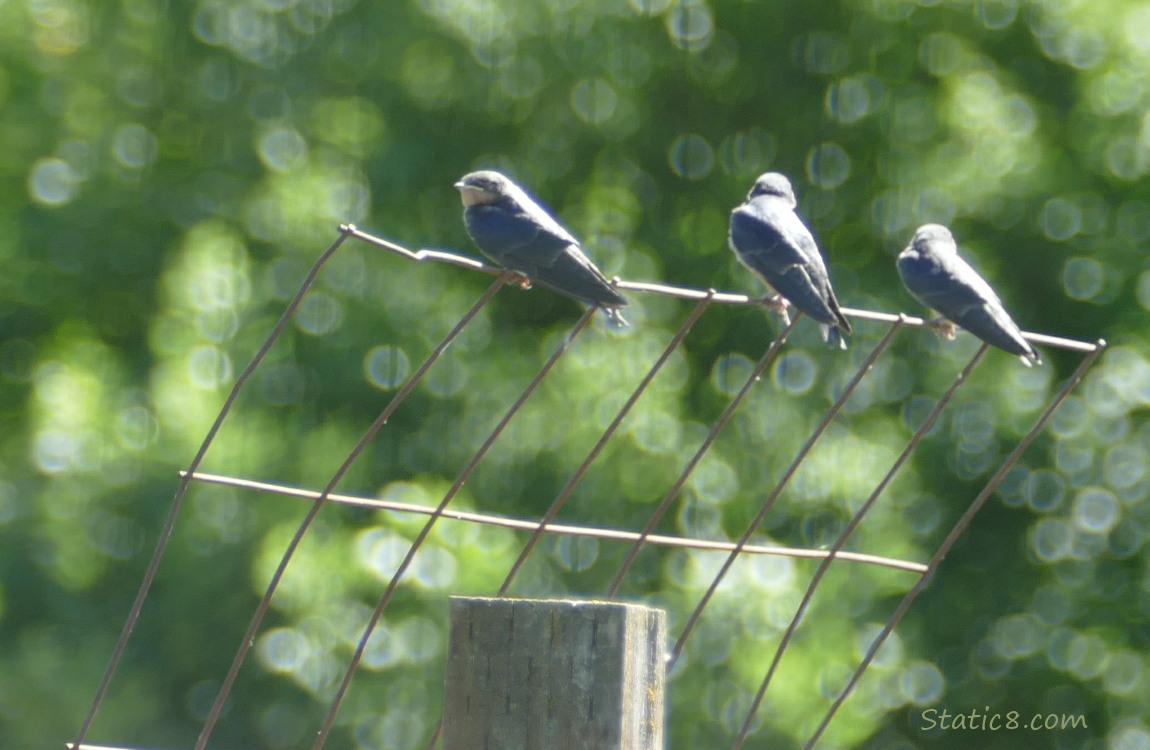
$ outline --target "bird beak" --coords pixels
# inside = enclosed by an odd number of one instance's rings
[[[466,208],[475,205],[485,205],[495,202],[495,196],[484,189],[458,182],[454,186],[460,190],[461,201]]]

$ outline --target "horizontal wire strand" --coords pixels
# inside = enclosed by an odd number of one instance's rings
[[[413,261],[432,261],[466,268],[491,275],[498,275],[502,270],[468,256],[446,251],[425,248],[413,252],[397,244],[370,234],[350,225],[341,225],[341,231],[358,240],[389,251]],[[742,294],[677,286],[651,282],[628,281],[616,277],[611,281],[618,289],[654,294],[691,300],[699,300],[709,296],[713,302],[724,304],[749,305],[766,305],[765,299]],[[934,328],[934,321],[901,313],[891,313],[843,307],[840,309],[846,317],[891,324],[901,320],[904,326]],[[1031,332],[1022,332],[1023,337],[1031,342],[1047,346],[1086,353],[1094,351],[1098,347],[1096,343]]]
[[[252,480],[198,472],[191,477],[193,481],[303,499],[315,499],[320,495],[319,491],[294,488]],[[333,493],[327,497],[333,503],[393,512],[432,516],[436,508],[407,503]],[[586,537],[610,541],[636,541],[642,536],[639,532],[565,524],[547,523],[544,528],[545,532],[560,536]],[[531,531],[538,528],[538,522],[473,512],[446,509],[438,515],[444,519],[518,530]],[[733,542],[707,540],[699,538],[652,534],[646,537],[647,544],[703,551],[728,552],[736,548]],[[920,574],[926,571],[926,564],[856,552],[838,551],[835,560],[870,565]],[[831,554],[829,550],[757,545],[746,545],[742,550],[748,554],[779,556],[806,559],[823,559]]]

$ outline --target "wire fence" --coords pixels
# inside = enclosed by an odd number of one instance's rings
[[[987,345],[980,346],[938,400],[880,481],[827,550],[801,549],[752,544],[752,539],[796,472],[874,365],[902,328],[932,326],[930,322],[907,315],[843,308],[847,317],[887,324],[887,330],[862,361],[734,543],[657,534],[656,528],[752,388],[778,355],[800,315],[794,315],[765,350],[638,532],[554,523],[566,502],[654,379],[712,304],[761,305],[764,301],[744,295],[614,279],[618,289],[695,301],[695,305],[541,518],[528,520],[455,510],[449,505],[508,425],[589,324],[596,308],[588,308],[493,428],[434,508],[333,493],[345,474],[450,345],[505,284],[517,282],[518,274],[497,269],[468,257],[430,249],[412,251],[345,224],[336,240],[316,261],[263,344],[237,378],[220,411],[180,481],[154,551],[91,704],[71,747],[96,748],[84,743],[120,663],[144,605],[192,482],[218,484],[311,501],[266,587],[208,713],[194,748],[206,748],[289,564],[323,506],[334,503],[423,515],[427,518],[374,607],[316,735],[312,750],[323,748],[367,646],[412,563],[434,527],[441,521],[494,525],[531,532],[495,596],[504,597],[543,535],[582,536],[631,544],[604,597],[615,598],[641,550],[649,545],[724,552],[728,554],[686,621],[668,657],[671,669],[736,559],[745,555],[778,555],[819,560],[818,567],[776,649],[734,741],[733,748],[742,748],[782,658],[832,562],[890,567],[917,576],[851,676],[827,710],[805,747],[814,747],[879,650],[973,518],[1103,350],[1105,341],[1085,342],[1032,333],[1023,334],[1031,342],[1084,354],[1074,371],[1045,406],[1037,420],[1012,449],[926,564],[845,550],[847,542],[983,357]],[[283,331],[325,264],[349,239],[363,242],[415,262],[429,261],[457,266],[495,277],[490,285],[396,392],[320,491],[305,490],[199,472],[200,466],[240,394]],[[438,724],[428,747],[438,744]]]

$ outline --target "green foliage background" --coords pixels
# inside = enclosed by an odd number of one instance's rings
[[[0,5],[0,747],[58,746],[77,730],[136,589],[174,489],[231,386],[340,222],[351,222],[406,245],[471,252],[452,181],[476,167],[509,172],[550,206],[610,276],[756,292],[725,246],[726,215],[766,168],[790,174],[845,306],[922,313],[898,283],[892,260],[920,222],[946,222],[1025,328],[1111,345],[970,529],[831,727],[823,747],[1150,747],[1150,515],[1147,511],[1150,375],[1146,311],[1150,306],[1150,4],[1125,0],[839,0],[816,3],[775,0],[119,0],[11,0]],[[479,295],[489,278],[457,269],[415,264],[354,242],[340,251],[244,395],[209,454],[203,470],[315,488],[323,485],[395,388]],[[142,619],[89,740],[131,746],[190,747],[267,579],[304,509],[296,500],[194,487]],[[216,747],[299,748],[316,728],[367,614],[422,520],[328,507],[292,565],[213,742]],[[546,292],[506,290],[485,309],[341,483],[348,492],[433,504],[579,313],[576,305]],[[684,303],[635,294],[632,329],[618,334],[596,324],[523,410],[457,499],[459,506],[529,518],[542,513],[687,312]],[[440,707],[448,593],[493,594],[524,538],[510,532],[441,523],[391,608],[340,715],[330,748],[422,748]],[[717,306],[708,312],[573,496],[562,520],[638,529],[778,327],[759,310]],[[1079,358],[1046,348],[1047,365],[1031,371],[992,351],[851,543],[858,550],[924,561]],[[976,344],[902,331],[781,498],[758,540],[815,547],[832,541]],[[739,411],[673,508],[666,532],[735,538],[884,326],[859,321],[849,353],[823,350],[809,321],[801,321],[780,360]],[[671,682],[670,746],[726,746],[814,567],[780,558],[740,561],[705,616]],[[751,747],[799,747],[912,578],[844,564],[829,575],[764,705]],[[619,545],[547,540],[512,591],[520,595],[602,595],[626,548]],[[622,594],[668,608],[675,633],[721,559],[714,554],[644,551]],[[922,710],[1084,714],[1088,729],[1035,732],[926,731]]]

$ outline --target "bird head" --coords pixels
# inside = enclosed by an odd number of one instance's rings
[[[949,249],[956,252],[955,242],[952,234],[948,228],[939,224],[924,224],[917,229],[911,241],[911,246],[917,250],[922,250],[928,245],[932,246],[935,251]]]
[[[762,196],[772,196],[782,198],[793,207],[797,204],[791,183],[785,175],[777,172],[769,172],[761,175],[756,181],[747,197],[748,200]]]
[[[479,204],[490,204],[507,195],[510,191],[512,184],[506,177],[495,171],[486,170],[467,174],[453,185],[460,191],[463,206],[469,206]]]

